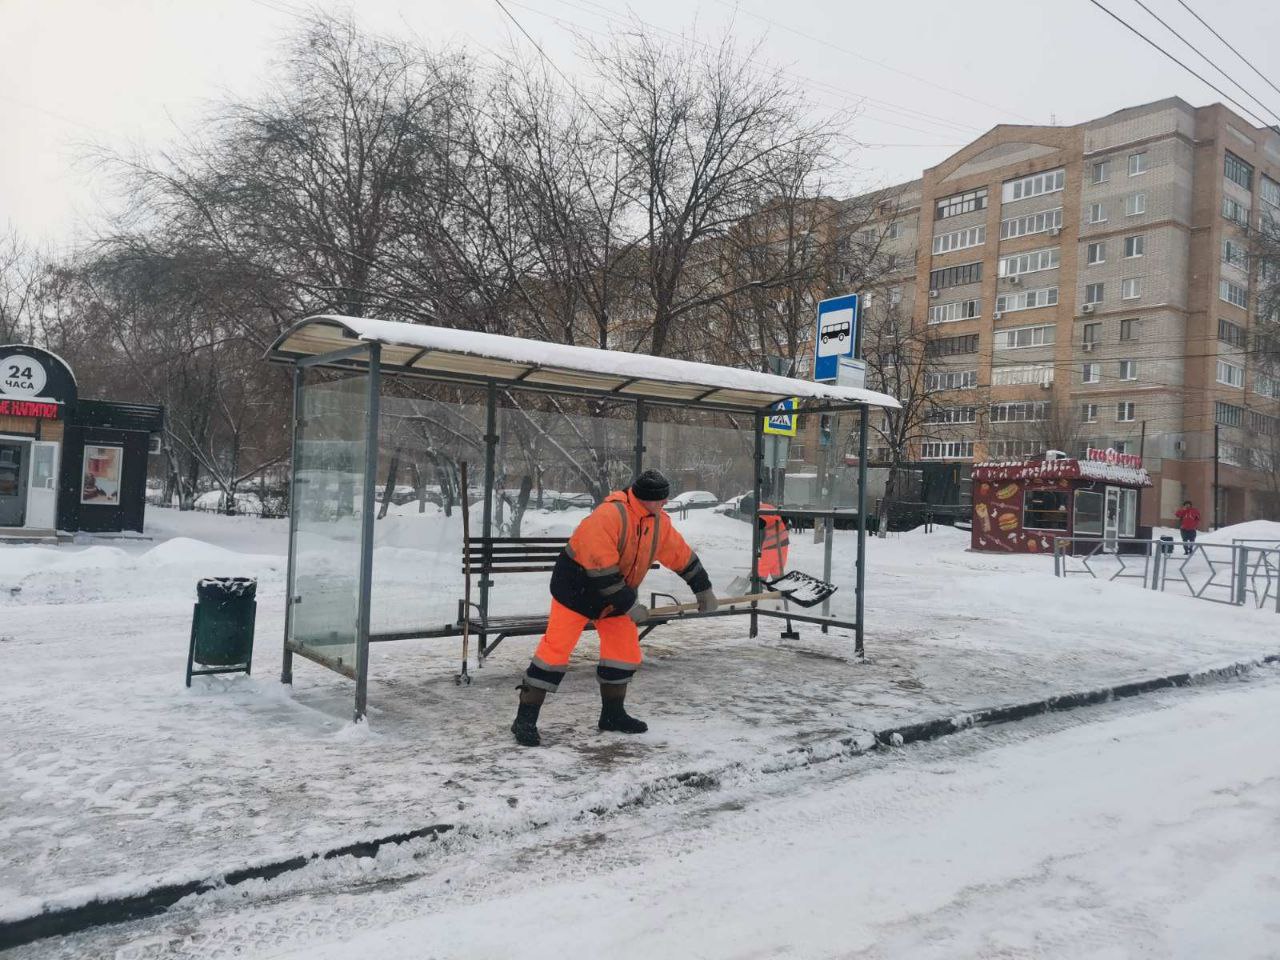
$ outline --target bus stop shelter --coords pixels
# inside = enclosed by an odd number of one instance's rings
[[[292,682],[293,656],[300,656],[355,681],[355,719],[366,714],[371,642],[450,637],[476,631],[459,579],[469,543],[507,543],[522,521],[506,478],[524,474],[518,509],[524,511],[535,475],[541,504],[544,477],[588,480],[597,498],[647,466],[745,484],[753,495],[747,564],[754,594],[760,587],[753,559],[759,551],[766,418],[787,403],[800,416],[823,414],[852,425],[842,439],[856,447],[859,467],[852,608],[843,613],[783,611],[756,602],[708,616],[748,615],[754,637],[759,617],[785,617],[852,632],[857,653],[862,653],[868,418],[871,407],[898,407],[897,400],[881,393],[703,363],[416,324],[337,316],[315,316],[293,325],[273,343],[268,360],[293,366],[294,394],[287,602],[282,681]],[[471,463],[481,497],[475,535],[460,541],[457,514],[470,517],[470,482],[458,489],[455,465]],[[528,586],[503,591],[515,604],[546,606],[546,578],[528,575]],[[478,578],[482,656],[493,603],[493,570],[483,569]],[[410,461],[419,502],[389,507],[398,470]],[[575,502],[560,495],[549,502]],[[439,482],[422,481],[429,471]]]

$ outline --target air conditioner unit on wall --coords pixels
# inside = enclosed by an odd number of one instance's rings
[[[993,320],[1000,320],[1002,317],[1002,312],[997,311],[993,313]]]
[[[1186,442],[1183,440],[1177,440],[1174,444],[1174,450],[1179,453],[1185,452],[1186,448]]]
[[[1059,235],[1062,228],[1054,227],[1048,230],[1048,235],[1051,237],[1055,237]]]
[[[1009,283],[1013,285],[1018,285],[1021,281],[1019,275],[1013,275],[1007,278]]]
[[[935,289],[929,289],[929,298],[938,298],[940,295],[940,291]]]
[[[1090,303],[1086,303],[1081,306],[1081,313],[1088,314],[1094,312],[1094,304]]]
[[[1040,382],[1040,388],[1044,390],[1048,390],[1052,389],[1052,382]]]
[[[1082,350],[1085,352],[1092,352],[1096,344],[1092,341],[1086,341],[1082,343]]]

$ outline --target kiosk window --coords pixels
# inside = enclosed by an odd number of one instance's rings
[[[1056,490],[1027,490],[1025,498],[1023,527],[1027,528],[1047,530],[1066,530],[1068,526],[1068,492]]]
[[[1074,532],[1077,536],[1082,535],[1102,536],[1103,531],[1103,515],[1104,509],[1103,494],[1094,491],[1078,490],[1075,495],[1075,507]]]

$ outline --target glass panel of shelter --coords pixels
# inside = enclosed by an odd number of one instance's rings
[[[369,382],[368,374],[335,374],[329,371],[304,370],[294,454],[293,507],[293,576],[288,639],[317,658],[348,674],[356,669],[361,544]]]

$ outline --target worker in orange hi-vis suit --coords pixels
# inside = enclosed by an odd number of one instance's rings
[[[547,694],[556,691],[567,670],[569,658],[587,624],[594,621],[600,642],[600,657],[597,669],[602,705],[598,726],[600,730],[643,734],[648,725],[626,713],[624,703],[628,684],[642,660],[637,625],[647,620],[648,608],[637,602],[639,586],[655,560],[680,575],[697,597],[699,612],[715,611],[717,604],[710,581],[697,556],[662,511],[670,492],[668,480],[655,470],[644,471],[628,489],[611,493],[577,528],[556,561],[550,584],[552,599],[547,628],[524,675],[513,732],[518,743],[531,747],[541,743],[536,721]]]
[[[771,579],[781,577],[785,573],[789,550],[789,530],[783,517],[773,514],[758,517],[761,533],[761,541],[757,559],[757,576],[763,579]],[[750,515],[755,513],[753,497],[747,495],[740,506],[740,513]],[[760,504],[760,510],[772,511],[777,508],[763,500]]]

